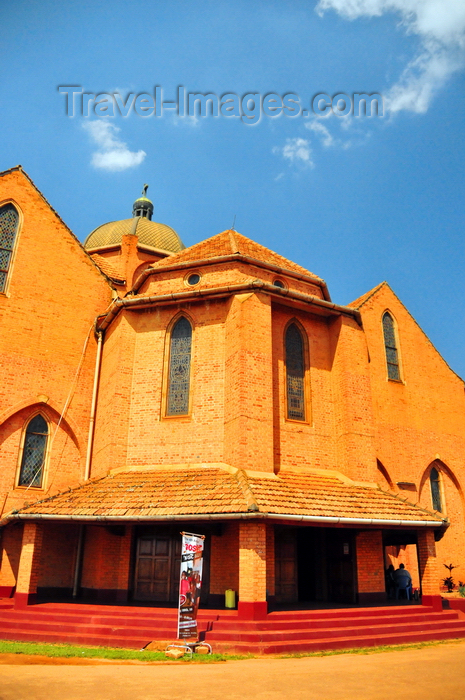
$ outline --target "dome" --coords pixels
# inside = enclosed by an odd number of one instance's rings
[[[123,220],[106,223],[93,230],[83,244],[86,249],[104,248],[121,244],[122,235],[134,234],[138,236],[140,244],[170,252],[178,252],[184,249],[185,247],[175,230],[164,224],[152,221],[145,217],[136,217]]]
[[[133,218],[106,223],[93,230],[84,242],[84,246],[87,250],[121,245],[123,235],[137,235],[140,244],[174,253],[184,249],[185,247],[178,235],[172,228],[166,225],[152,221],[153,203],[147,196],[148,185],[144,185],[141,196],[134,201],[133,208]]]

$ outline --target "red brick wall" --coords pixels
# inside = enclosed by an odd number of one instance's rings
[[[126,589],[129,578],[129,562],[131,534],[131,530],[127,528],[124,536],[113,534],[108,528],[97,526],[87,526],[85,537],[82,575],[81,582],[82,588],[111,590]]]
[[[385,589],[384,562],[384,557],[382,537],[382,532],[379,530],[368,530],[359,532],[356,537],[357,568],[358,588],[359,594],[364,593],[384,593]]]
[[[230,522],[223,525],[223,532],[221,536],[212,535],[211,540],[210,579],[210,594],[224,594],[225,590],[231,589],[238,592],[239,588],[239,522]]]
[[[0,507],[17,507],[24,499],[34,500],[31,495],[18,490],[7,504],[3,503],[6,491],[12,488],[17,467],[21,423],[26,419],[27,406],[32,413],[40,402],[49,408],[53,420],[60,414],[71,391],[71,400],[65,417],[74,432],[75,448],[63,444],[71,439],[65,424],[61,435],[57,435],[50,457],[50,475],[54,481],[45,483],[45,488],[51,492],[77,484],[82,474],[87,436],[95,357],[96,343],[92,333],[76,383],[76,373],[81,360],[84,343],[97,313],[108,304],[111,294],[110,286],[77,241],[22,172],[14,171],[0,177],[0,204],[11,201],[21,212],[21,222],[7,294],[0,294],[0,372],[3,380],[0,389],[0,449],[2,453],[2,467],[0,479]],[[63,460],[63,448],[68,455],[77,447],[80,456],[73,454],[70,464]]]
[[[44,543],[40,560],[38,583],[38,587],[49,587],[72,588],[74,581],[74,569],[79,525],[63,523],[47,523],[43,524],[44,532]]]
[[[266,552],[266,524],[262,522],[246,521],[240,521],[239,526],[239,596],[241,602],[257,602],[266,600],[267,569]]]
[[[1,547],[0,552],[0,587],[13,587],[16,585],[21,551],[23,532],[23,523],[18,523],[13,526],[2,529],[0,543]]]

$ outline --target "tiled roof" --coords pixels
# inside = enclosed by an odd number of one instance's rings
[[[336,477],[292,472],[281,472],[278,479],[274,480],[249,477],[248,481],[260,511],[271,513],[285,513],[294,515],[399,520],[430,521],[435,518],[441,521],[439,517],[378,488],[358,486],[345,483]]]
[[[93,254],[90,256],[92,259],[104,274],[108,277],[113,280],[120,281],[124,281],[124,275],[111,264],[107,259],[102,256],[98,254]]]
[[[364,294],[355,300],[346,305],[350,307],[358,309],[372,296],[383,286],[387,284],[386,282],[382,282],[375,287]]]
[[[304,268],[235,231],[225,231],[160,261],[152,266],[156,269],[181,263],[199,261],[228,255],[239,254],[250,257],[262,262],[275,265],[281,268],[312,277],[316,280],[323,281],[319,277]]]
[[[336,477],[305,473],[283,472],[278,476],[261,476],[256,472],[250,473],[217,467],[189,467],[185,468],[132,471],[115,473],[23,508],[18,513],[69,517],[84,516],[96,517],[151,517],[155,519],[166,516],[221,514],[234,513],[266,513],[272,515],[291,515],[412,521],[436,521],[440,526],[441,518],[380,489],[360,486],[345,482]]]

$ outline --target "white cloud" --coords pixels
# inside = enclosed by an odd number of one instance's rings
[[[327,10],[333,9],[344,18],[352,20],[362,17],[375,17],[389,12],[399,14],[401,19],[400,26],[404,27],[407,33],[417,35],[422,43],[417,54],[406,66],[398,81],[393,85],[385,96],[385,106],[392,113],[405,110],[421,113],[426,112],[434,96],[443,86],[453,73],[461,69],[465,64],[465,0],[319,0],[315,10],[321,15]]]
[[[309,141],[299,137],[286,139],[286,144],[282,147],[273,147],[273,153],[279,154],[291,164],[295,164],[306,167],[313,167],[312,152]]]
[[[333,137],[326,126],[322,123],[320,119],[315,118],[305,123],[305,128],[314,132],[320,139],[324,147],[328,147],[334,145],[335,142]]]
[[[118,134],[121,129],[110,122],[102,120],[84,122],[83,127],[89,134],[91,138],[99,149],[92,156],[91,163],[96,168],[111,171],[122,171],[136,166],[143,162],[146,155],[144,151],[140,150],[136,152],[130,151],[126,144],[119,139]]]

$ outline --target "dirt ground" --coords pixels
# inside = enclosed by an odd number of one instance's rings
[[[90,660],[48,659],[15,655],[4,655],[0,667],[0,700],[236,700],[241,699],[270,700],[460,700],[465,697],[465,641],[409,650],[362,655],[355,654],[320,657],[282,659],[278,658],[261,658],[208,665],[178,663],[170,665],[162,663],[148,664]]]

